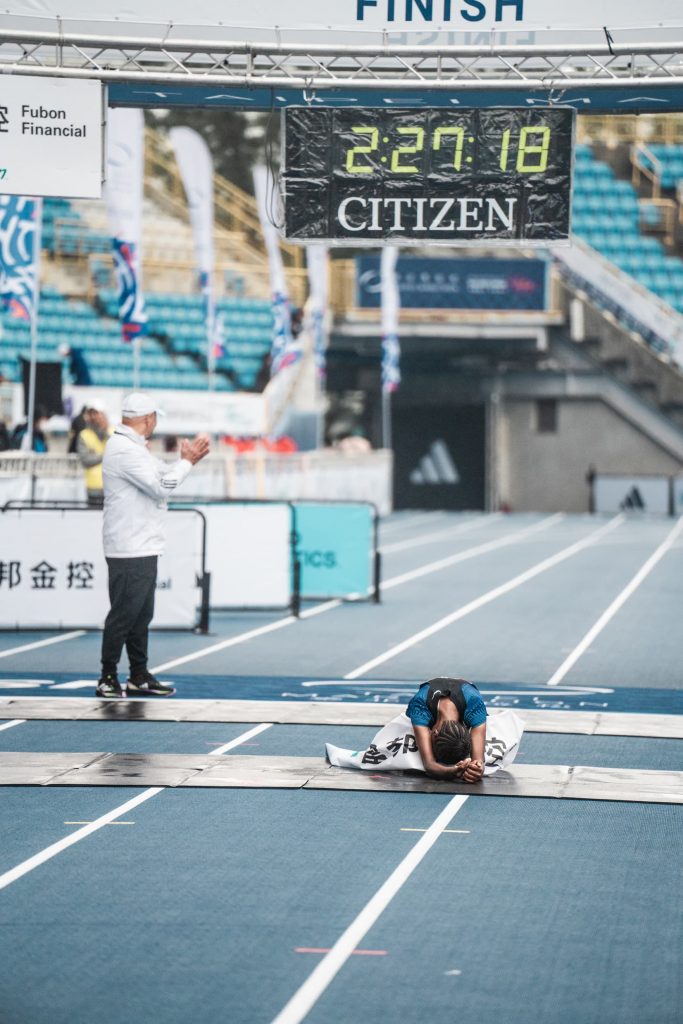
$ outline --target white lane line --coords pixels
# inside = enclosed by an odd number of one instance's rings
[[[345,675],[344,680],[351,680],[361,676],[425,639],[430,637],[464,617],[553,567],[594,543],[624,521],[624,515],[618,515],[603,526],[592,532],[586,537],[544,560],[505,583],[489,591],[391,648]]]
[[[25,724],[26,720],[15,719],[15,720],[8,721],[0,725],[0,731],[14,727],[21,724]]]
[[[0,659],[28,651],[59,643],[85,635],[86,630],[77,630],[39,641],[0,651]]]
[[[290,615],[271,623],[234,636],[210,646],[151,668],[152,673],[162,672],[169,669],[246,642],[252,639],[269,633],[295,623],[297,619]]]
[[[272,727],[272,723],[262,723],[245,733],[210,752],[209,756],[219,756],[224,754],[230,750],[250,740],[251,738]]]
[[[339,938],[333,946],[273,1020],[271,1024],[300,1024],[323,994],[349,957],[362,941],[368,932],[467,800],[468,796],[454,796],[428,829]]]
[[[661,544],[604,612],[552,676],[546,685],[550,687],[555,687],[561,682],[573,666],[645,579],[660,560],[674,544],[683,528],[683,515]]]
[[[101,816],[97,819],[60,840],[0,875],[0,890],[1,890],[78,842],[126,814],[129,811],[162,792],[167,787],[152,787],[126,802]],[[264,725],[259,728],[250,730],[226,744],[210,753],[216,756],[229,747],[233,748],[246,741],[256,732],[270,726]]]
[[[383,555],[430,544],[440,540],[468,532],[476,528],[484,528],[503,517],[501,513],[494,513],[486,517],[483,516],[447,529],[437,531],[418,538],[405,540],[386,545],[380,544],[380,551]]]
[[[555,524],[564,518],[564,513],[556,513],[530,526],[501,538],[472,547],[453,555],[427,564],[387,580],[381,586],[381,590],[391,589],[413,580],[505,546],[513,544],[527,536],[540,532]]]
[[[425,512],[412,515],[397,521],[391,521],[387,523],[380,522],[380,530],[383,534],[389,531],[394,532],[405,527],[411,527],[426,520],[433,522],[436,520],[445,518],[448,513],[442,512]]]
[[[155,787],[146,790],[132,799],[101,816],[90,824],[79,829],[0,875],[0,891],[28,873],[54,857],[80,840],[85,838],[117,818],[154,796],[163,791],[163,787]]]
[[[305,619],[310,618],[328,611],[340,606],[344,602],[340,599],[335,599],[323,603],[300,613],[300,618]]]

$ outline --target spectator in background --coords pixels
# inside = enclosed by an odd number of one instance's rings
[[[76,347],[66,344],[59,346],[59,352],[63,357],[68,359],[69,369],[72,379],[72,383],[79,386],[88,386],[92,384],[90,372],[85,357],[81,348]]]
[[[7,451],[10,447],[10,435],[6,424],[4,420],[0,420],[0,451]]]
[[[77,453],[85,472],[85,480],[88,504],[93,507],[102,507],[104,499],[102,471],[102,461],[106,444],[114,429],[110,427],[105,408],[100,402],[92,401],[85,411],[86,424],[77,436]]]
[[[33,451],[37,453],[47,453],[49,448],[45,432],[48,417],[44,407],[39,406],[35,409],[33,431]],[[29,427],[28,420],[15,428],[10,439],[10,446],[13,450],[29,450]]]
[[[78,446],[78,438],[82,430],[88,425],[87,416],[87,407],[85,404],[75,418],[72,418],[68,440],[68,454],[77,454]]]

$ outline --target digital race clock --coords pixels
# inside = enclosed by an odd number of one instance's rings
[[[571,108],[421,110],[361,109],[324,109],[305,107],[284,110],[284,160],[282,173],[285,207],[285,235],[292,240],[326,240],[365,245],[389,240],[454,244],[499,240],[545,243],[566,239],[569,235],[574,112]]]

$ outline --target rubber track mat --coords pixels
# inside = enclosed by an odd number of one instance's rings
[[[474,785],[434,780],[418,773],[360,771],[330,767],[323,758],[239,755],[128,754],[122,753],[27,753],[14,751],[0,753],[0,785],[97,786],[137,786],[318,789],[434,793],[491,796],[532,797],[676,804],[683,803],[683,772],[628,770],[577,766],[515,765]]]
[[[125,700],[109,701],[84,698],[0,697],[0,719],[5,719],[210,722],[332,725],[383,726],[405,708],[402,704],[348,704],[340,702],[297,702],[222,700]],[[529,710],[518,710],[517,714],[524,720],[526,730],[531,732],[683,739],[683,715],[661,715],[629,713]]]

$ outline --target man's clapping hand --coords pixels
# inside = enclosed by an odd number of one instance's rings
[[[199,434],[191,441],[185,440],[181,441],[180,448],[180,457],[190,462],[194,465],[208,454],[210,449],[210,444],[208,436],[204,434]]]

